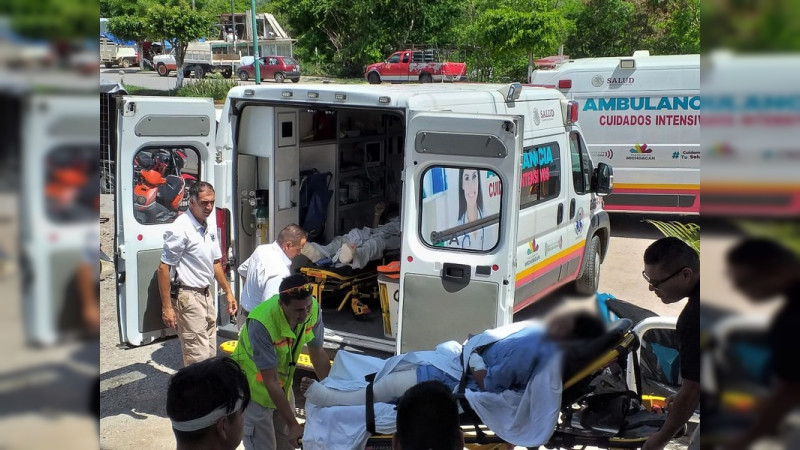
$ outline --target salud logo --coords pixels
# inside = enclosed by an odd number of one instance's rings
[[[592,83],[593,86],[598,87],[602,86],[604,82],[604,78],[600,75],[595,75],[592,79],[591,83]]]
[[[539,123],[540,125],[541,119],[539,112],[537,108],[534,108],[533,111],[533,118],[534,122],[538,127]]]

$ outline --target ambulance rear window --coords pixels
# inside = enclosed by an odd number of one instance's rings
[[[47,216],[50,221],[61,224],[70,224],[98,221],[99,215],[100,183],[100,168],[98,156],[100,149],[99,143],[86,145],[67,145],[58,147],[46,154],[44,167],[45,173],[45,207]]]
[[[164,224],[173,222],[178,214],[187,210],[189,203],[189,188],[200,180],[200,171],[199,154],[196,149],[189,147],[146,147],[136,153],[133,160],[133,194],[134,216],[140,224]]]
[[[495,248],[499,240],[499,223],[502,200],[502,181],[494,172],[482,168],[472,167],[450,167],[434,166],[424,172],[422,178],[422,194],[420,212],[420,229],[422,241],[431,246],[481,252],[488,252]]]

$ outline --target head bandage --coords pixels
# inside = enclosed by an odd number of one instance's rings
[[[204,416],[186,421],[178,421],[172,420],[172,428],[178,431],[187,432],[195,431],[207,428],[217,422],[221,418],[233,413],[227,413],[227,406],[222,406],[210,412]],[[241,410],[243,400],[240,398],[236,403],[234,407],[233,412]]]

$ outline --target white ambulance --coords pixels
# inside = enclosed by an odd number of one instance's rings
[[[173,217],[154,218],[143,213],[136,191],[141,182],[135,173],[160,154],[180,157],[164,158],[167,176],[208,181],[216,187],[216,225],[231,280],[237,267],[262,242],[270,242],[284,226],[302,221],[304,175],[312,170],[331,174],[332,197],[327,206],[324,230],[319,238],[323,243],[354,228],[372,225],[375,204],[397,202],[401,207],[402,238],[397,337],[386,338],[377,309],[368,320],[353,320],[350,310],[336,311],[337,302],[322,301],[327,343],[391,353],[433,348],[438,343],[512,322],[514,314],[560,286],[574,282],[579,292],[593,294],[599,282],[600,264],[607,251],[610,235],[608,214],[603,210],[601,196],[611,192],[612,172],[608,164],[594,164],[577,123],[579,106],[554,89],[524,88],[520,85],[412,85],[382,86],[321,84],[286,87],[277,85],[241,86],[230,91],[216,129],[214,105],[208,100],[123,96],[119,106],[119,151],[116,192],[118,297],[121,341],[137,346],[168,335],[161,322],[160,305],[154,274],[160,258],[163,234]],[[224,309],[219,307],[221,334],[237,333]],[[478,217],[467,219],[463,211],[477,205]],[[235,276],[234,289],[239,293],[240,281]]]
[[[529,83],[557,88],[569,99],[579,101],[581,124],[591,156],[614,167],[615,179],[614,193],[603,200],[607,211],[697,214],[700,207],[700,55],[650,55],[648,51],[636,51],[632,56],[574,59],[561,55],[536,60],[537,70],[532,72]]]

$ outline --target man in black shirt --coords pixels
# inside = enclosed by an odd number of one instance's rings
[[[679,316],[676,327],[679,338],[680,372],[682,380],[680,389],[674,397],[668,400],[669,414],[661,429],[650,437],[643,445],[642,450],[662,450],[681,428],[685,425],[699,405],[700,393],[699,303],[700,277],[700,263],[698,253],[680,239],[673,237],[665,237],[651,244],[644,254],[644,267],[643,276],[649,284],[649,289],[653,292],[666,304],[674,303],[688,297],[688,302]]]
[[[759,403],[756,415],[757,419],[753,426],[730,443],[728,449],[744,449],[779,425],[790,410],[800,404],[800,365],[797,360],[797,339],[800,328],[800,257],[774,241],[766,239],[747,239],[734,247],[727,255],[728,270],[734,286],[753,302],[760,302],[773,299],[781,295],[785,297],[784,306],[776,315],[771,324],[768,337],[772,358],[773,386],[768,396]]]

